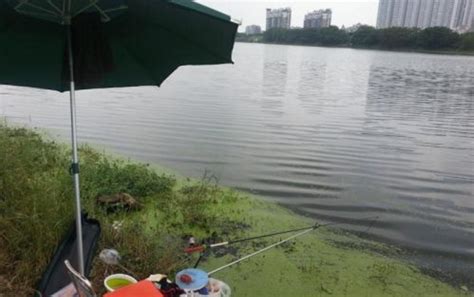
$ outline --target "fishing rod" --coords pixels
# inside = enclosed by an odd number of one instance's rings
[[[208,271],[208,275],[211,275],[227,268],[257,255],[266,251],[272,248],[280,245],[293,239],[315,230],[317,228],[311,228],[297,234],[293,235],[286,239],[273,244],[253,253],[243,257],[230,263],[209,272]]]
[[[343,223],[329,223],[321,225],[317,223],[310,227],[297,229],[300,230],[305,230],[278,242],[268,246],[251,254],[250,254],[232,262],[209,272],[208,273],[209,276],[218,272],[241,262],[264,252],[289,241],[296,238],[306,234],[317,229],[327,226],[345,224]],[[238,242],[271,236],[277,234],[266,234],[268,235],[263,235],[259,237],[246,238],[246,239],[236,241]],[[379,215],[374,217],[359,219],[360,220],[375,219],[371,223],[371,227],[375,221],[379,219]],[[295,232],[296,229],[292,230],[285,231],[279,232],[276,233],[282,234],[286,233]],[[226,245],[222,244],[218,246]]]
[[[226,241],[223,242],[206,245],[205,244],[197,246],[192,246],[185,249],[185,252],[188,253],[202,252],[208,248],[214,248],[233,244],[248,241],[279,235],[310,229],[320,226],[317,224],[311,226],[300,228],[289,230],[277,232],[263,235],[240,239],[236,240]]]
[[[210,248],[210,249],[229,245],[259,239],[296,232],[301,231],[309,230],[313,230],[329,226],[340,225],[347,223],[338,223],[332,222],[334,223],[330,223],[322,224],[316,223],[313,225],[305,227],[283,231],[276,232],[257,236],[246,238],[228,241],[223,241],[223,242],[206,245],[205,244],[196,246],[192,246],[185,248],[184,252],[189,254],[199,252],[203,252],[207,249]],[[379,216],[370,216],[372,217],[363,218],[356,220],[359,221],[373,219],[371,222],[371,227],[375,222],[375,221],[379,219]]]

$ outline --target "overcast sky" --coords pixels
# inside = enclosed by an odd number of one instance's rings
[[[265,30],[265,20],[266,8],[271,8],[292,7],[292,26],[302,27],[305,14],[316,9],[331,8],[333,12],[332,24],[339,26],[345,25],[347,27],[357,23],[375,25],[376,21],[378,5],[379,0],[308,0],[304,1],[292,0],[283,1],[275,0],[262,0],[258,1],[244,0],[197,0],[201,3],[231,15],[234,19],[242,21],[242,27],[238,30],[243,31],[247,25],[256,24],[261,26]]]

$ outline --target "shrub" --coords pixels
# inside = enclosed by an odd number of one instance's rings
[[[432,28],[427,28],[421,31],[418,38],[418,44],[424,49],[432,50],[441,49],[450,49],[459,47],[460,38],[459,34],[455,32],[448,28],[442,27],[430,27]]]
[[[354,32],[351,38],[351,42],[353,46],[360,47],[373,47],[379,45],[380,41],[380,31],[370,26],[362,26],[355,32]]]
[[[173,177],[165,175],[159,175],[145,164],[137,164],[129,162],[123,160],[111,159],[95,152],[89,148],[86,148],[80,152],[82,156],[81,163],[81,178],[85,192],[89,197],[94,198],[98,195],[107,195],[121,192],[125,192],[135,197],[146,197],[157,194],[166,194],[170,193],[176,182]]]
[[[471,33],[466,33],[462,35],[461,34],[460,48],[461,50],[468,51],[474,51],[474,32],[469,32]]]

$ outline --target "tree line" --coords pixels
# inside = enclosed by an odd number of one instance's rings
[[[237,41],[274,43],[330,46],[339,46],[359,48],[366,48],[396,50],[435,50],[458,51],[474,51],[474,32],[459,34],[446,27],[433,27],[424,29],[395,27],[382,29],[377,29],[370,26],[360,26],[353,34],[346,31],[335,26],[318,29],[307,29],[303,28],[291,29],[270,29],[259,35],[252,35],[238,34]]]

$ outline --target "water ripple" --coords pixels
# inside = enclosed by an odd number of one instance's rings
[[[449,56],[353,50],[237,44],[233,65],[181,68],[158,89],[153,87],[84,91],[77,94],[79,140],[108,148],[145,162],[156,162],[189,176],[201,177],[205,170],[210,170],[225,184],[264,196],[321,221],[342,223],[343,228],[405,247],[414,252],[413,259],[422,265],[460,274],[473,283],[474,249],[474,58]],[[0,85],[0,115],[11,121],[49,129],[65,138],[69,136],[69,106],[67,94]],[[371,228],[367,228],[368,221],[359,218],[378,214],[381,219]]]

